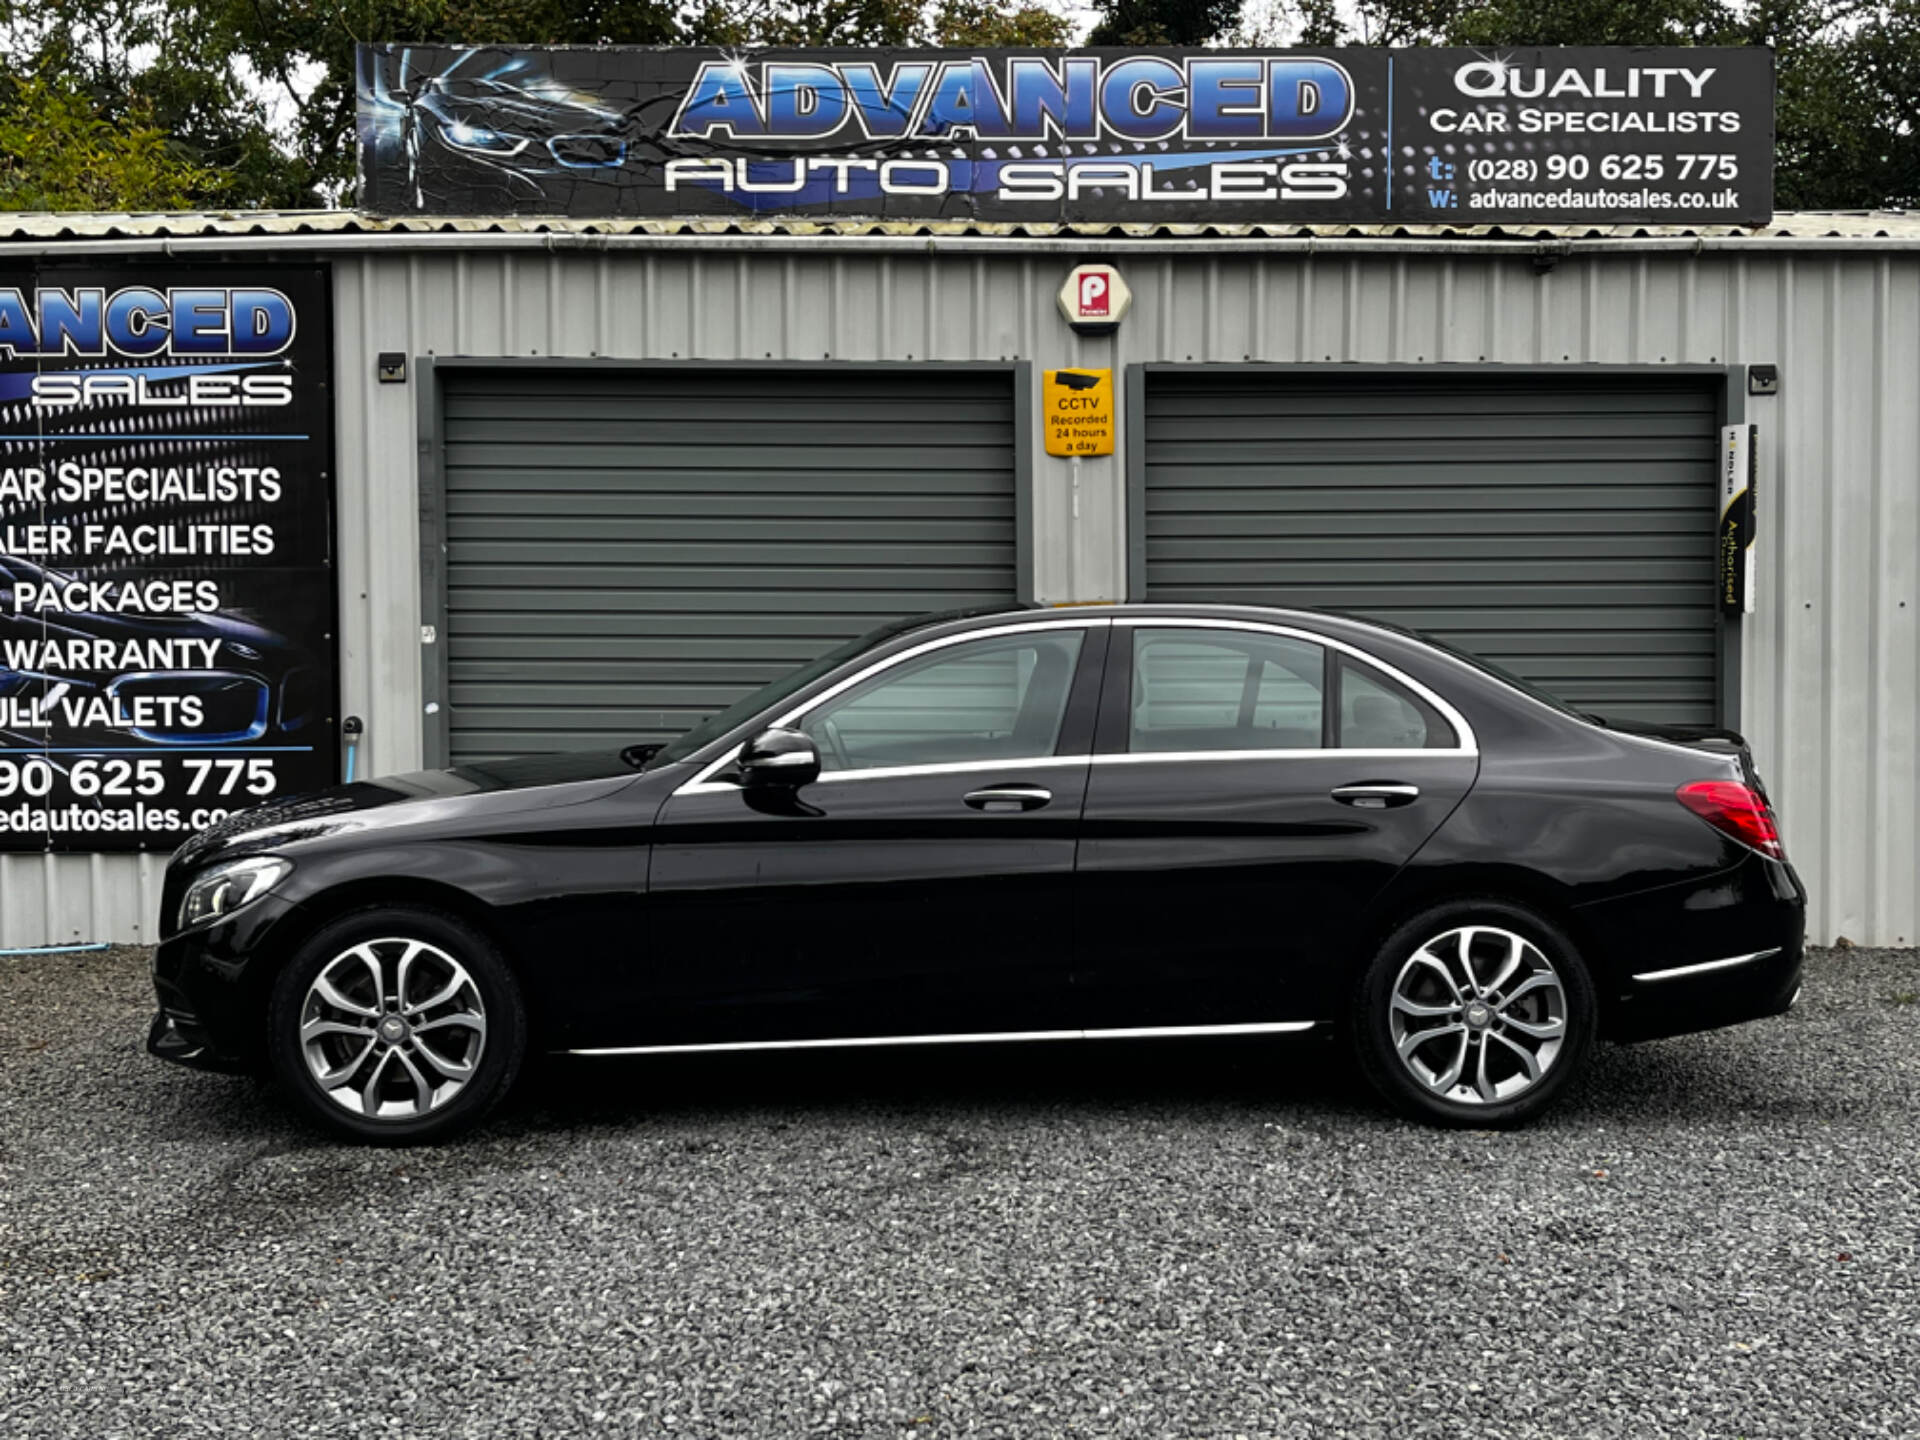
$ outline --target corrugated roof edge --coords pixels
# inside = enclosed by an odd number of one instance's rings
[[[18,252],[186,251],[225,248],[238,240],[306,250],[523,247],[602,249],[710,244],[725,248],[1083,249],[1091,245],[1137,248],[1317,248],[1351,250],[1514,249],[1576,253],[1592,249],[1920,249],[1920,214],[1897,211],[1783,212],[1765,227],[1624,225],[1535,226],[1060,224],[854,220],[574,220],[552,217],[377,217],[350,210],[236,211],[107,213],[0,213],[0,246]]]

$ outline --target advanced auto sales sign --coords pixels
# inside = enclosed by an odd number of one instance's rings
[[[1251,51],[1096,50],[1079,52],[464,48],[361,46],[357,87],[362,207],[381,214],[788,218],[1037,222],[1558,224],[1623,222],[1762,225],[1772,210],[1773,64],[1769,49],[1355,49]]]
[[[239,807],[322,787],[336,778],[328,279],[321,268],[148,267],[87,269],[0,270],[0,849],[173,849],[192,832]]]

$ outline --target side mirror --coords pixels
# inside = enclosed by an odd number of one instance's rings
[[[821,772],[819,753],[811,738],[797,730],[774,727],[763,731],[747,740],[740,751],[738,764],[744,786],[751,789],[770,788],[796,789],[815,781]]]

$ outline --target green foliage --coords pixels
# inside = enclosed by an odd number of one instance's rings
[[[1043,48],[1064,47],[1072,42],[1072,26],[1066,19],[1032,4],[1010,12],[986,0],[944,0],[933,16],[932,42],[940,47],[961,48],[1002,47]]]
[[[1243,0],[1094,0],[1102,16],[1087,39],[1090,45],[1148,46],[1152,45],[1201,46],[1221,42],[1238,24]]]
[[[151,122],[150,107],[135,101],[124,107],[116,123],[102,116],[89,96],[71,78],[34,73],[0,80],[0,210],[170,210],[190,208],[223,189],[225,178],[196,164],[187,149]]]

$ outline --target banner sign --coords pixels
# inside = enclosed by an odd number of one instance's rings
[[[1755,473],[1757,428],[1750,423],[1723,426],[1721,440],[1720,520],[1717,541],[1717,606],[1723,615],[1750,613],[1754,610],[1753,549],[1756,507]]]
[[[378,214],[859,219],[1018,222],[1600,224],[1765,224],[1772,213],[1773,57],[1767,48],[1626,48],[984,51],[529,48],[363,45],[357,54],[361,207]]]
[[[0,270],[0,849],[169,850],[231,809],[329,785],[336,779],[330,305],[324,268],[141,265],[91,269],[47,265]]]

